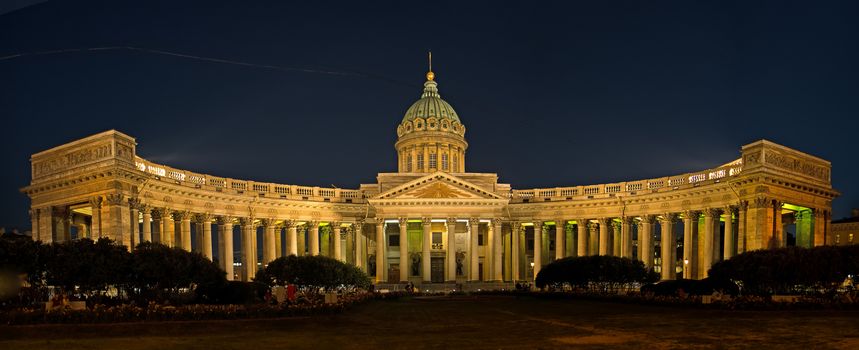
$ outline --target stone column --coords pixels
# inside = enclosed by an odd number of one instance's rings
[[[470,264],[468,274],[468,281],[479,281],[479,273],[478,246],[479,224],[479,219],[475,218],[471,218],[469,221],[469,244],[468,251]]]
[[[714,261],[713,252],[713,242],[715,238],[714,234],[715,224],[719,218],[720,214],[719,210],[710,208],[704,211],[704,233],[702,237],[704,241],[703,244],[703,253],[699,274],[704,278],[708,277],[709,270]]]
[[[129,225],[130,214],[127,203],[123,194],[115,193],[106,196],[108,218],[107,219],[107,226],[104,219],[102,222],[102,235],[109,238],[122,245],[129,246],[130,234],[128,229]]]
[[[825,234],[825,214],[823,209],[815,208],[813,211],[813,219],[812,223],[813,231],[812,238],[814,243],[813,244],[814,247],[826,245],[829,242]]]
[[[676,279],[675,265],[676,261],[675,255],[676,253],[676,239],[674,233],[674,224],[677,218],[676,214],[672,213],[667,213],[662,216],[660,221],[661,225],[661,276],[662,280],[672,280]]]
[[[319,240],[319,226],[317,221],[307,221],[308,228],[309,244],[310,255],[313,256],[319,255],[320,251]]]
[[[282,225],[278,226],[275,226],[274,247],[275,245],[275,259],[279,258],[283,256],[283,242],[282,238],[283,234],[283,229]]]
[[[341,239],[341,223],[336,221],[329,224],[332,226],[332,232],[331,232],[333,244],[333,250],[334,258],[340,261],[344,261],[341,244],[342,244]]]
[[[611,220],[610,223],[612,229],[612,233],[610,236],[610,243],[611,250],[610,255],[619,257],[622,256],[623,241],[622,240],[622,222],[618,221]]]
[[[621,256],[627,258],[632,259],[633,257],[632,250],[633,252],[633,245],[631,225],[632,225],[632,217],[622,217],[621,220]]]
[[[398,224],[399,224],[399,272],[399,280],[401,283],[405,283],[409,281],[409,261],[410,263],[408,248],[408,222],[407,218],[399,218]]]
[[[734,256],[735,248],[735,242],[733,226],[733,214],[735,209],[732,205],[725,208],[725,222],[724,237],[723,258],[727,260]]]
[[[170,247],[175,247],[174,240],[175,231],[174,212],[167,208],[162,208],[161,215],[162,226],[161,237],[161,243],[166,245]]]
[[[741,254],[747,250],[747,214],[748,202],[744,201],[741,201],[739,206],[738,215],[737,243],[737,254]]]
[[[354,229],[354,233],[355,265],[361,269],[361,270],[366,272],[366,267],[367,262],[365,241],[363,233],[363,228],[364,220],[357,220],[353,225]]]
[[[493,239],[492,242],[493,252],[492,265],[493,273],[492,280],[498,282],[503,281],[503,268],[502,270],[503,263],[502,258],[503,260],[502,224],[502,220],[498,218],[492,219],[492,235]]]
[[[256,258],[254,255],[255,235],[256,231],[253,218],[240,218],[239,221],[241,226],[242,238],[242,264],[245,272],[242,275],[242,281],[250,281],[255,276]]]
[[[543,221],[534,221],[534,250],[533,257],[534,263],[532,280],[535,279],[540,270],[542,266],[542,237]]]
[[[654,215],[645,215],[641,217],[641,229],[639,233],[639,239],[642,253],[641,258],[647,269],[652,269],[654,260],[653,243],[653,225]]]
[[[587,247],[588,239],[588,219],[577,219],[577,246],[577,256],[583,257],[588,255]]]
[[[608,227],[611,221],[610,219],[606,218],[598,218],[599,228],[599,255],[609,255],[609,246]]]
[[[456,241],[455,237],[456,223],[456,218],[448,218],[446,223],[447,243],[446,252],[447,278],[447,282],[452,283],[456,283]]]
[[[90,204],[92,213],[91,222],[91,235],[90,239],[94,240],[98,240],[101,236],[101,217],[102,205],[103,201],[102,197],[98,196],[90,200]],[[41,230],[40,233],[42,236],[41,238],[43,242],[51,242],[50,235],[51,237],[51,231],[45,232],[45,230]],[[47,241],[44,236],[47,236]]]
[[[130,229],[129,233],[130,239],[128,243],[130,249],[133,249],[136,245],[140,243],[141,239],[139,233],[139,228],[140,218],[139,209],[141,205],[139,199],[135,198],[129,198],[128,202],[129,206],[130,214]]]
[[[385,278],[386,264],[386,252],[385,229],[385,222],[383,218],[377,218],[376,221],[376,283],[382,283],[386,282]]]
[[[696,246],[693,229],[697,225],[699,212],[694,211],[685,211],[683,220],[684,224],[683,253],[684,262],[683,265],[683,279],[692,279],[696,276],[693,273],[693,268],[699,262],[695,258],[695,248]]]
[[[31,239],[34,241],[40,241],[39,228],[39,214],[38,209],[32,208],[28,211],[31,223]]]
[[[774,200],[773,203],[772,214],[775,220],[773,228],[773,233],[770,239],[771,243],[769,247],[772,248],[780,248],[785,247],[786,242],[783,233],[784,229],[782,219],[782,214],[781,209],[783,204],[784,203],[778,200]]]
[[[519,243],[521,232],[521,224],[514,220],[511,224],[511,277],[514,282],[520,280],[520,252]]]
[[[201,243],[201,253],[210,261],[214,259],[212,241],[212,221],[213,217],[209,214],[202,214],[198,216],[198,220],[202,228]]]
[[[180,232],[180,239],[181,237],[180,245],[183,249],[189,252],[193,251],[192,250],[191,229],[191,213],[188,211],[184,211],[177,213],[176,218],[181,221]]]
[[[767,248],[771,237],[774,231],[773,222],[774,224],[772,199],[761,196],[754,199],[750,205],[751,209],[748,213],[747,219],[747,227],[746,238],[747,242],[746,251]]]
[[[226,272],[227,280],[234,280],[234,270],[233,266],[234,262],[233,251],[233,227],[232,218],[223,216],[217,217],[219,228],[218,226],[219,240],[219,257],[222,269]]]
[[[151,208],[147,205],[142,205],[139,207],[142,214],[143,219],[142,226],[142,242],[152,242],[152,219]]]
[[[274,260],[276,255],[276,248],[274,243],[275,239],[275,220],[270,218],[261,220],[264,230],[263,231],[263,258],[262,265],[267,266],[270,262]]]
[[[431,219],[426,217],[422,219],[422,250],[421,254],[422,274],[422,281],[425,283],[431,283],[431,234],[432,236],[431,227]]]
[[[296,221],[292,220],[284,220],[283,223],[284,227],[286,227],[286,237],[287,241],[286,243],[287,255],[298,255],[298,241],[297,232]]]
[[[565,248],[566,226],[567,220],[563,219],[556,220],[555,231],[555,243],[556,241],[555,250],[555,260],[563,259],[565,254]]]

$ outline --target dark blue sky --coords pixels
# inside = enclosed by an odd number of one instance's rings
[[[28,199],[17,190],[29,182],[29,154],[114,127],[138,139],[138,155],[176,167],[222,176],[305,185],[352,187],[373,181],[378,171],[395,171],[395,129],[407,107],[419,97],[426,69],[426,51],[432,49],[440,92],[456,109],[468,129],[468,171],[500,173],[500,180],[519,188],[561,186],[643,179],[709,168],[737,158],[742,145],[763,138],[833,161],[833,186],[844,194],[834,202],[836,219],[859,205],[857,138],[859,134],[859,2],[721,1],[596,1],[569,3],[435,2],[348,3],[233,1],[218,2],[134,1],[51,1],[0,15],[0,55],[72,48],[131,46],[267,65],[357,73],[346,75],[283,71],[215,63],[130,50],[116,50],[40,55],[0,60],[0,114],[4,120],[0,180],[0,225],[28,227]]]

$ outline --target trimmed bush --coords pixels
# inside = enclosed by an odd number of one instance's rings
[[[300,288],[311,292],[325,290],[367,288],[370,284],[369,277],[358,268],[335,259],[322,256],[304,256],[300,257],[293,255],[279,258],[269,263],[265,269],[258,271],[255,280],[270,286],[278,285],[282,286],[292,284]]]
[[[542,289],[547,287],[560,288],[566,285],[576,288],[606,291],[617,291],[623,288],[630,289],[633,284],[654,281],[658,279],[655,274],[646,270],[642,262],[625,258],[610,256],[587,256],[583,257],[570,257],[557,260],[543,267],[538,274],[535,281],[536,286]]]
[[[851,246],[823,246],[811,248],[792,247],[768,250],[758,250],[744,253],[713,265],[709,272],[710,278],[742,282],[743,293],[758,295],[785,294],[801,294],[825,292],[834,292],[849,275],[859,275],[859,245]]]

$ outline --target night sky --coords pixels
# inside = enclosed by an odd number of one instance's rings
[[[3,119],[0,183],[0,226],[29,228],[28,199],[18,189],[30,183],[30,154],[105,130],[116,129],[137,138],[139,156],[174,167],[226,177],[304,185],[350,188],[374,182],[376,173],[396,171],[396,128],[407,108],[420,96],[430,49],[441,96],[453,105],[468,129],[467,171],[499,173],[500,181],[521,188],[569,186],[643,179],[706,169],[737,159],[742,145],[764,138],[832,161],[833,186],[844,194],[834,202],[836,219],[848,215],[851,207],[859,207],[859,120],[859,2],[592,1],[573,4],[421,1],[381,3],[223,1],[182,2],[172,1],[48,1],[0,15],[0,56],[56,50],[123,46],[280,67],[276,69],[187,58],[141,50],[122,49],[30,55],[0,59],[0,115]]]

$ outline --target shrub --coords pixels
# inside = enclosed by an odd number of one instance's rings
[[[355,266],[331,258],[320,256],[299,256],[291,255],[286,257],[282,257],[270,262],[265,269],[258,271],[255,280],[270,286],[292,284],[312,292],[323,290],[365,288],[369,287],[370,283],[369,277]]]
[[[851,274],[859,274],[859,246],[821,246],[812,248],[792,247],[768,250],[758,250],[744,253],[713,265],[709,272],[710,278],[739,281],[743,286],[743,292],[758,295],[767,295],[781,293],[814,293],[834,290]]]
[[[632,284],[648,282],[657,279],[656,275],[647,271],[642,262],[620,257],[608,256],[587,256],[583,257],[571,257],[557,260],[542,268],[535,279],[535,283],[538,288],[568,286],[584,289],[594,289],[606,291],[616,291],[621,288],[630,288]]]

